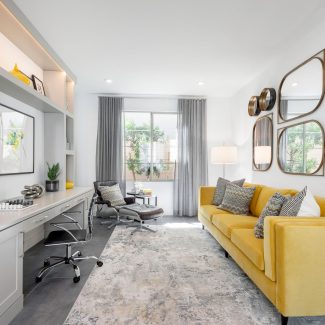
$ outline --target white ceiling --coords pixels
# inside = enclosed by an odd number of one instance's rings
[[[323,19],[325,12],[325,0],[319,0],[129,0],[16,0],[14,1],[77,76],[79,89],[89,92],[112,93],[204,95],[225,97],[232,94],[258,74],[287,47],[289,42],[309,31]],[[104,83],[105,78],[114,80],[111,84]],[[198,86],[198,81],[204,81],[204,86]]]

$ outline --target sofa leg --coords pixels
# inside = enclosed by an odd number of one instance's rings
[[[226,251],[224,251],[226,259],[227,258],[229,258],[229,253]]]
[[[287,325],[288,323],[288,317],[284,316],[281,314],[281,325]]]
[[[206,229],[205,228],[205,227],[202,223],[202,230]]]

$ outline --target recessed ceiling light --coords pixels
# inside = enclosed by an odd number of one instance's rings
[[[112,83],[112,80],[110,79],[105,79],[105,82],[108,83]]]
[[[295,87],[299,84],[297,82],[293,82],[295,83],[291,83],[293,84],[290,86]]]
[[[199,86],[203,86],[204,84],[204,82],[203,81],[199,81],[198,84]]]

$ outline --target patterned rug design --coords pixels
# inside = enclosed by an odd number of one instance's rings
[[[176,325],[221,325],[280,324],[279,315],[274,307],[238,267],[231,258],[226,259],[221,248],[214,238],[200,228],[199,223],[171,223],[156,227],[157,233],[138,232],[131,236],[132,228],[116,227],[101,256],[105,266],[100,268],[95,267],[75,303],[64,325],[108,325],[112,324],[145,325],[161,324]],[[318,319],[306,319],[298,319],[288,324],[324,324]]]

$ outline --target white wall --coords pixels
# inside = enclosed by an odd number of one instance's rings
[[[76,168],[76,184],[79,186],[91,186],[96,177],[95,172],[96,139],[97,135],[98,99],[96,95],[79,92],[77,88],[76,95],[75,128],[76,154],[77,161]],[[213,145],[224,143],[231,143],[231,138],[232,130],[229,123],[231,113],[228,99],[208,98],[207,105],[207,139],[209,152]],[[126,111],[143,111],[176,112],[177,106],[177,99],[171,98],[129,98],[125,100],[124,107]],[[163,207],[166,214],[172,214],[173,198],[173,182],[142,182],[144,187],[153,189],[158,196],[159,205]],[[209,184],[215,184],[218,176],[221,175],[221,167],[209,164]],[[127,182],[127,189],[133,188],[133,182]]]
[[[0,176],[0,200],[7,199],[21,195],[20,193],[23,189],[24,185],[31,185],[37,183],[44,184],[44,125],[44,115],[43,113],[4,94],[0,92],[0,103],[4,104],[17,110],[35,117],[35,153],[34,168],[35,172],[32,174],[20,174],[16,175]]]
[[[240,148],[239,155],[240,161],[236,168],[231,173],[231,178],[237,178],[246,177],[247,180],[258,183],[281,187],[288,187],[300,189],[306,185],[310,186],[311,190],[316,194],[325,195],[325,178],[318,176],[306,176],[288,175],[281,172],[278,166],[276,156],[276,150],[277,128],[292,124],[299,121],[277,125],[277,102],[275,107],[272,111],[274,115],[274,146],[273,163],[271,169],[266,172],[262,172],[252,171],[252,166],[251,162],[252,156],[252,132],[253,126],[257,118],[248,116],[247,109],[249,98],[254,95],[258,95],[264,87],[274,87],[277,91],[282,78],[287,72],[325,47],[324,37],[325,23],[324,23],[302,39],[297,36],[297,41],[291,48],[283,48],[283,54],[279,61],[266,69],[262,74],[239,91],[231,100],[234,139],[236,143]],[[320,108],[313,114],[299,120],[317,119],[325,128],[325,102],[323,102]]]
[[[235,143],[232,136],[233,132],[232,123],[232,113],[230,104],[230,100],[226,98],[214,98],[212,97],[207,99],[207,135],[208,157],[208,185],[216,185],[217,179],[220,176],[222,176],[222,165],[215,165],[211,164],[211,147],[219,145],[231,145]],[[227,166],[226,171],[226,177],[232,174],[232,170],[235,168],[232,166]]]

